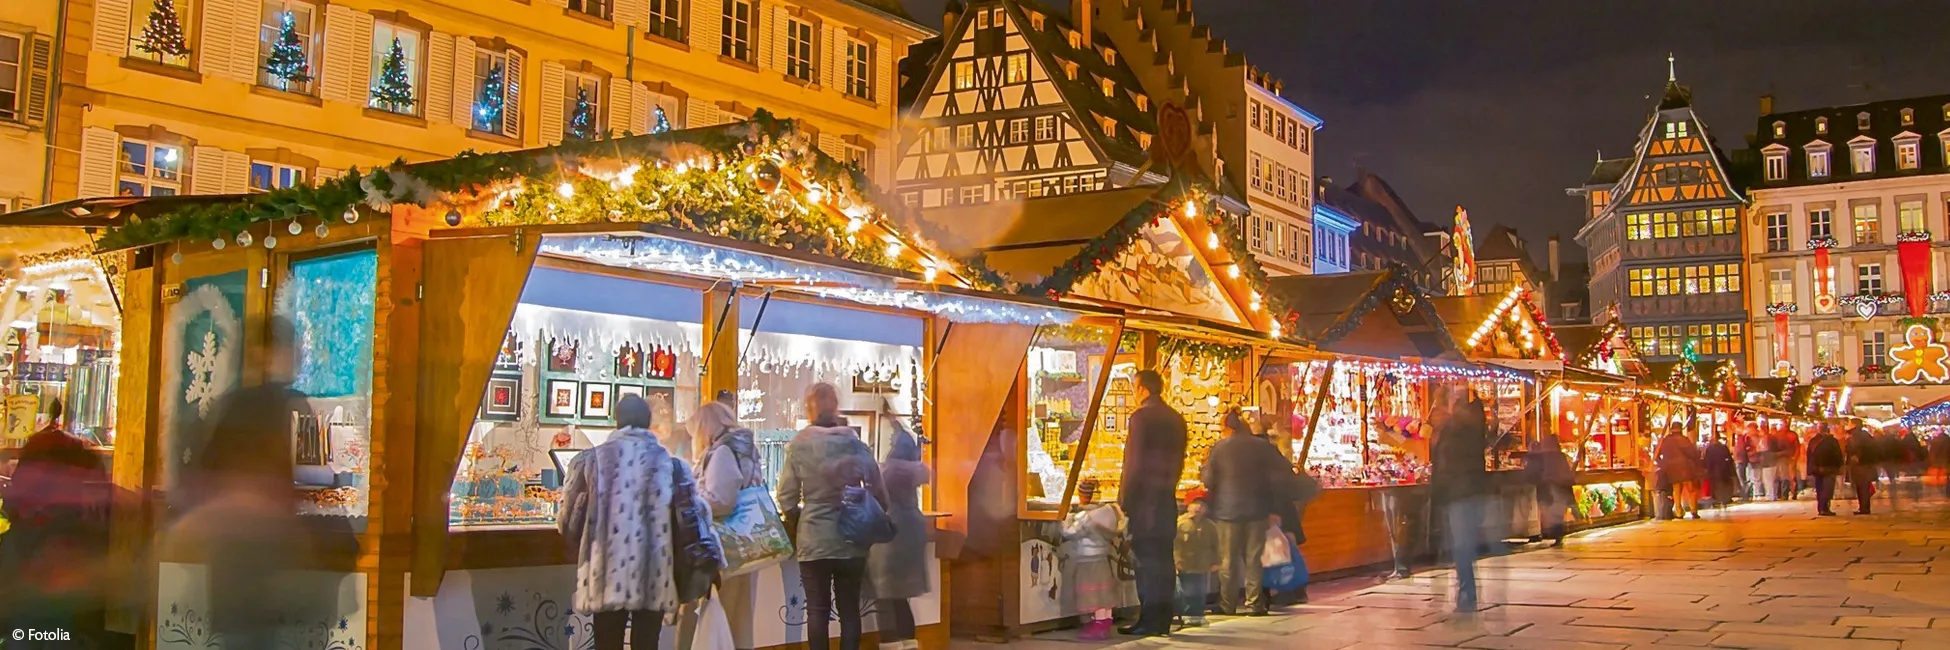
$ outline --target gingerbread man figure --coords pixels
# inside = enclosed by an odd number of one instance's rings
[[[1905,345],[1892,349],[1888,354],[1897,362],[1891,373],[1892,379],[1898,383],[1911,384],[1926,381],[1940,383],[1950,379],[1950,365],[1946,365],[1946,360],[1950,358],[1950,349],[1934,341],[1934,332],[1929,328],[1919,324],[1909,326],[1905,332]]]

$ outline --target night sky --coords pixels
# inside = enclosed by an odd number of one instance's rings
[[[1480,235],[1491,221],[1516,227],[1539,248],[1551,232],[1571,237],[1580,222],[1579,204],[1562,189],[1581,185],[1601,149],[1609,158],[1627,155],[1666,79],[1666,54],[1676,55],[1678,79],[1693,89],[1695,106],[1723,150],[1741,150],[1758,117],[1758,96],[1772,92],[1777,112],[1950,92],[1949,1],[1834,2],[1811,0],[1647,0],[1591,2],[1552,0],[1194,0],[1195,15],[1250,61],[1286,81],[1284,96],[1326,120],[1316,148],[1317,173],[1345,185],[1359,165],[1385,177],[1423,219],[1445,223],[1458,202],[1467,207]],[[941,0],[903,0],[919,22],[939,28]]]

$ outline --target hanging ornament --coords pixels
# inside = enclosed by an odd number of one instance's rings
[[[240,246],[245,247],[251,246],[254,240],[253,236],[247,231],[240,231],[235,238],[236,243]]]
[[[302,235],[303,231],[303,228],[301,224],[296,218],[290,221],[287,229],[289,233],[294,236]]]
[[[356,207],[348,207],[343,214],[342,218],[346,224],[356,224],[360,217]]]
[[[179,251],[173,253],[170,259],[173,265],[181,265],[183,258],[183,254]]]
[[[462,218],[461,213],[456,209],[450,209],[445,216],[445,221],[448,226],[452,227],[456,227],[460,225]]]
[[[755,186],[762,192],[771,193],[777,190],[781,181],[781,169],[777,164],[769,160],[763,160],[756,165],[753,171]]]
[[[220,238],[212,239],[211,246],[214,250],[222,250],[226,247],[227,243],[224,239]]]
[[[264,247],[267,249],[275,249],[277,245],[277,237],[274,235],[267,235],[263,242]]]
[[[315,236],[322,239],[327,237],[329,233],[329,228],[327,224],[322,222],[315,227],[314,232]]]

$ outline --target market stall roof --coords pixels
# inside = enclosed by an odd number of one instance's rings
[[[1418,357],[1460,360],[1464,357],[1424,291],[1406,278],[1406,271],[1397,269],[1338,274],[1279,277],[1271,281],[1272,292],[1293,307],[1288,322],[1293,335],[1332,352],[1386,358]]]
[[[232,202],[246,195],[176,195],[151,197],[108,197],[76,199],[0,214],[0,227],[53,227],[110,228],[124,225],[130,218],[149,219],[187,208]]]
[[[1530,370],[1560,370],[1563,366],[1564,352],[1551,328],[1530,300],[1527,289],[1519,287],[1503,295],[1448,296],[1430,299],[1437,312],[1448,327],[1454,342],[1471,359]]]
[[[1084,247],[1114,227],[1128,213],[1156,196],[1156,187],[1137,187],[1039,198],[1032,202],[1001,201],[986,204],[929,209],[913,226],[954,254],[984,256],[988,267],[1017,283],[1033,285],[1042,281],[1050,272],[1076,256]],[[1045,218],[1061,214],[1064,218]]]
[[[1565,355],[1567,368],[1574,367],[1630,377],[1643,378],[1648,371],[1621,322],[1615,319],[1603,324],[1587,324],[1556,326],[1552,328]]]

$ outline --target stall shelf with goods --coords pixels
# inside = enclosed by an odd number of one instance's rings
[[[5,465],[32,434],[51,421],[57,421],[63,430],[86,441],[107,462],[116,438],[116,385],[122,332],[120,285],[126,261],[121,254],[96,255],[88,227],[110,225],[112,220],[71,218],[58,223],[15,215],[0,215],[0,469]]]

